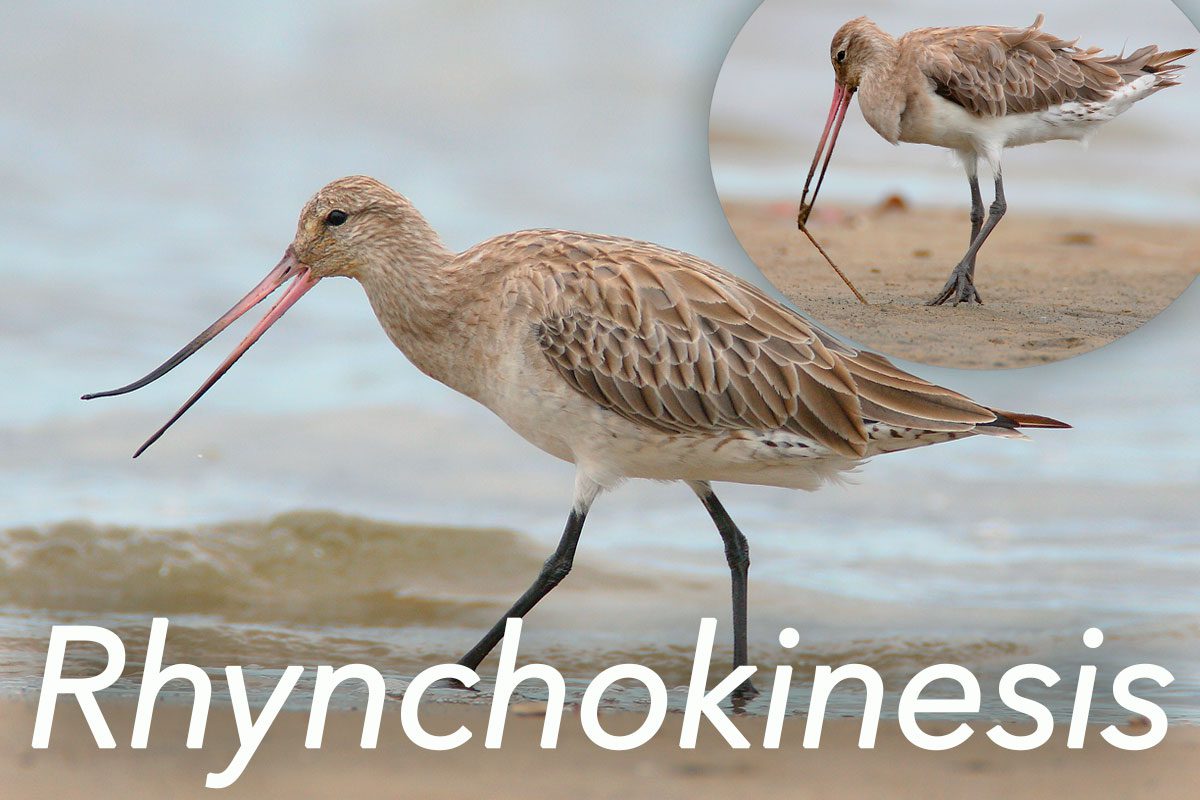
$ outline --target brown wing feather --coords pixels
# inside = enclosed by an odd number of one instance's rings
[[[900,44],[914,54],[917,68],[931,80],[937,93],[977,115],[990,116],[1040,111],[1068,101],[1092,102],[1105,100],[1119,87],[1145,74],[1160,74],[1160,86],[1174,85],[1172,74],[1183,66],[1171,63],[1192,51],[1161,52],[1152,44],[1130,54],[1102,56],[1100,48],[1079,49],[1074,41],[1065,40],[1040,30],[1044,18],[1041,14],[1029,28],[984,26],[961,28],[930,28],[911,31]]]
[[[632,240],[537,230],[519,248],[526,256],[527,284],[540,292],[534,338],[552,366],[571,386],[600,405],[631,420],[666,432],[689,433],[729,430],[787,430],[807,437],[851,458],[863,455],[867,446],[866,422],[875,421],[933,431],[958,431],[995,421],[997,415],[963,396],[909,375],[878,355],[853,350],[770,298],[756,287],[691,255]],[[563,258],[568,251],[585,254],[575,259]]]

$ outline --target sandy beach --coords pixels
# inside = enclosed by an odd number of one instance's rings
[[[984,306],[927,307],[923,304],[939,291],[966,246],[969,228],[966,209],[912,208],[900,198],[890,198],[871,208],[840,208],[829,204],[810,220],[810,231],[872,305],[862,306],[795,226],[795,204],[788,201],[725,204],[730,224],[746,251],[772,283],[814,319],[834,331],[891,356],[939,366],[982,369],[1022,367],[1051,362],[1088,352],[1126,335],[1163,310],[1190,285],[1200,265],[1200,227],[1011,212],[996,229],[979,258],[976,280]]]
[[[420,750],[402,734],[398,702],[388,702],[376,751],[358,749],[362,713],[331,712],[321,751],[305,750],[306,712],[282,712],[241,778],[222,797],[325,798],[329,797],[518,798],[563,796],[592,798],[827,797],[966,797],[982,798],[1082,796],[1136,798],[1194,797],[1200,786],[1193,766],[1200,751],[1200,728],[1173,726],[1160,746],[1141,752],[1122,752],[1107,745],[1093,728],[1083,751],[1067,751],[1062,725],[1048,745],[1019,754],[1000,749],[982,734],[983,726],[960,748],[940,753],[922,751],[905,741],[895,723],[882,722],[876,750],[859,751],[857,720],[827,720],[820,750],[801,749],[802,722],[794,717],[785,721],[781,749],[733,751],[703,726],[696,751],[677,747],[682,714],[669,714],[661,732],[645,746],[628,752],[608,752],[589,742],[572,712],[564,716],[558,750],[544,752],[538,746],[543,718],[510,714],[501,750],[484,750],[485,707],[425,704],[421,720],[432,733],[445,733],[465,724],[476,735],[460,749],[440,753]],[[62,702],[48,751],[30,749],[34,703],[8,699],[0,704],[0,767],[7,797],[206,797],[205,773],[224,769],[237,745],[229,706],[213,706],[204,750],[187,750],[184,745],[189,709],[172,703],[156,707],[149,749],[135,752],[127,747],[134,709],[130,702],[110,702],[103,707],[118,744],[117,750],[97,750],[74,702]],[[629,714],[608,714],[601,721],[614,734],[634,729],[643,718]],[[752,742],[762,740],[763,717],[742,717],[736,723]],[[929,729],[950,729],[951,723],[930,723]]]

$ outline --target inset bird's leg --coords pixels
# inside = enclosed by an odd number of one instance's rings
[[[995,179],[995,198],[989,210],[987,218],[980,224],[975,220],[982,219],[982,199],[979,191],[977,179],[972,180],[972,241],[965,255],[955,268],[940,294],[927,305],[939,305],[952,300],[954,305],[964,302],[969,303],[982,304],[982,300],[974,285],[973,280],[977,254],[988,237],[1005,213],[1007,208],[1003,187],[1002,175],[997,171]]]
[[[524,617],[533,607],[562,581],[571,570],[576,549],[588,511],[598,489],[592,488],[581,496],[577,487],[575,503],[570,513],[558,545],[553,554],[548,558],[534,582],[488,632],[457,662],[474,670],[503,638],[507,619],[515,617]]]
[[[971,227],[971,233],[968,245],[969,249],[979,236],[984,220],[984,210],[982,197],[977,174],[971,174],[969,178],[972,204],[970,215]],[[976,259],[972,255],[969,265],[969,275],[973,280]]]
[[[715,524],[724,543],[726,558],[731,574],[732,603],[734,634],[733,666],[735,668],[748,664],[748,573],[750,563],[748,542],[726,511],[707,482],[688,482],[690,486],[700,499]],[[749,679],[734,690],[733,697],[749,698],[758,695],[758,691]]]

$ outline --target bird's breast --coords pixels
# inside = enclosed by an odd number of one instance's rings
[[[900,142],[927,144],[958,150],[975,150],[982,141],[988,138],[988,119],[970,113],[960,105],[934,94],[919,93],[912,96],[900,118]]]

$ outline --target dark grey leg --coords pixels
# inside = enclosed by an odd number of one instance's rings
[[[977,175],[971,175],[969,179],[972,203],[970,215],[971,227],[971,235],[968,243],[969,247],[974,244],[980,233],[984,219],[983,201]],[[972,257],[970,264],[970,273],[973,278],[976,258]]]
[[[973,267],[977,254],[1007,210],[1007,205],[1004,192],[1002,176],[998,173],[995,178],[994,191],[995,191],[994,200],[989,209],[989,213],[978,235],[973,242],[964,258],[970,262]]]
[[[571,570],[574,555],[587,513],[587,507],[576,506],[570,513],[563,534],[555,551],[545,563],[535,581],[492,628],[485,634],[481,640],[457,662],[474,670],[503,638],[507,618],[523,617],[544,597],[560,583]]]
[[[972,222],[974,235],[970,246],[960,262],[955,268],[940,294],[928,303],[928,305],[940,305],[952,300],[955,306],[962,302],[980,304],[982,300],[974,286],[973,279],[977,254],[988,237],[1005,213],[1007,208],[1004,194],[1002,176],[997,174],[995,180],[995,198],[989,210],[988,216],[976,232],[976,217],[982,216],[981,201],[977,181],[973,182],[972,190],[973,196]]]
[[[727,513],[707,482],[695,482],[690,484],[710,515],[724,543],[726,559],[731,573],[732,603],[734,634],[733,668],[748,664],[748,572],[750,563],[748,542]],[[745,698],[756,696],[759,692],[748,679],[735,690],[734,695]]]

